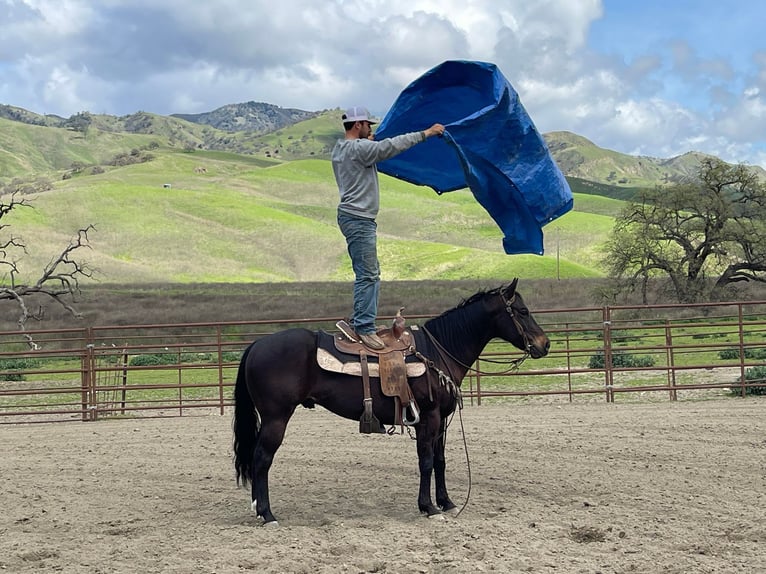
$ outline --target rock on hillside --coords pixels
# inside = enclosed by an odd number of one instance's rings
[[[192,122],[211,126],[221,130],[232,132],[241,131],[271,132],[314,117],[319,113],[296,109],[284,108],[275,105],[251,101],[250,102],[226,105],[209,112],[197,114],[172,114],[172,116]]]

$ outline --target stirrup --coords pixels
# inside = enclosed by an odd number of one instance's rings
[[[420,419],[420,413],[417,405],[414,399],[407,405],[402,408],[402,421],[403,425],[408,426],[413,426],[419,423]],[[407,415],[408,407],[414,416],[412,420],[407,419]]]
[[[360,417],[359,432],[363,434],[385,433],[385,428],[374,414],[372,410],[372,398],[364,399],[364,408],[362,416]]]

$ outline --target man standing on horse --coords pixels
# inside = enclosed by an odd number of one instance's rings
[[[445,127],[440,124],[434,124],[426,130],[408,133],[378,141],[373,140],[371,126],[376,123],[365,107],[354,107],[347,110],[342,117],[346,138],[338,140],[332,152],[332,165],[340,196],[337,219],[341,231],[346,239],[348,251],[355,275],[353,312],[349,324],[363,344],[374,350],[384,349],[384,344],[376,334],[375,321],[377,317],[380,276],[380,271],[376,245],[377,231],[376,219],[379,209],[379,184],[376,163],[390,158],[435,135],[443,135]]]

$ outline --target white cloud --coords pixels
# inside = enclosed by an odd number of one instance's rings
[[[656,30],[656,41],[640,47],[610,43],[608,52],[593,49],[590,39],[594,25],[626,13],[621,5],[604,7],[600,0],[357,0],[317,2],[313,0],[211,0],[206,2],[139,0],[0,0],[0,95],[6,103],[65,116],[85,109],[121,115],[141,109],[163,114],[208,111],[224,104],[252,100],[311,110],[363,104],[382,115],[404,87],[425,71],[447,59],[473,59],[495,62],[518,91],[523,102],[540,131],[569,130],[585,136],[605,148],[659,155],[683,153],[690,144],[729,155],[725,159],[762,162],[766,129],[766,52],[745,56],[735,29],[722,26],[715,50],[694,26],[677,26],[676,22],[704,23],[704,13],[676,16],[671,3],[646,0],[641,14],[655,10],[660,21],[647,16],[645,21],[674,23]],[[730,7],[731,21],[746,25],[764,12],[751,4],[744,20],[742,8]]]
[[[80,74],[65,67],[57,67],[52,69],[43,89],[43,101],[49,106],[63,106],[69,109],[77,109],[81,111],[90,110],[94,110],[95,102],[83,99],[78,93],[78,76],[83,75],[87,76],[87,71],[85,70]]]

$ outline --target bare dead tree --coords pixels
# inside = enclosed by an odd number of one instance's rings
[[[80,229],[65,248],[44,267],[39,277],[32,283],[18,283],[20,274],[19,261],[13,256],[19,253],[27,254],[27,247],[21,238],[10,234],[0,245],[0,294],[0,301],[10,301],[17,306],[19,313],[17,324],[29,346],[35,350],[39,348],[26,328],[29,319],[42,319],[44,309],[41,305],[34,313],[27,303],[30,296],[41,295],[59,304],[75,318],[82,317],[73,305],[80,291],[80,280],[93,276],[93,271],[86,265],[75,259],[75,254],[84,249],[90,249],[88,233],[96,230],[92,224]],[[0,200],[0,234],[4,234],[8,227],[3,221],[14,209],[31,206],[24,198],[18,200],[14,192],[8,201]]]

